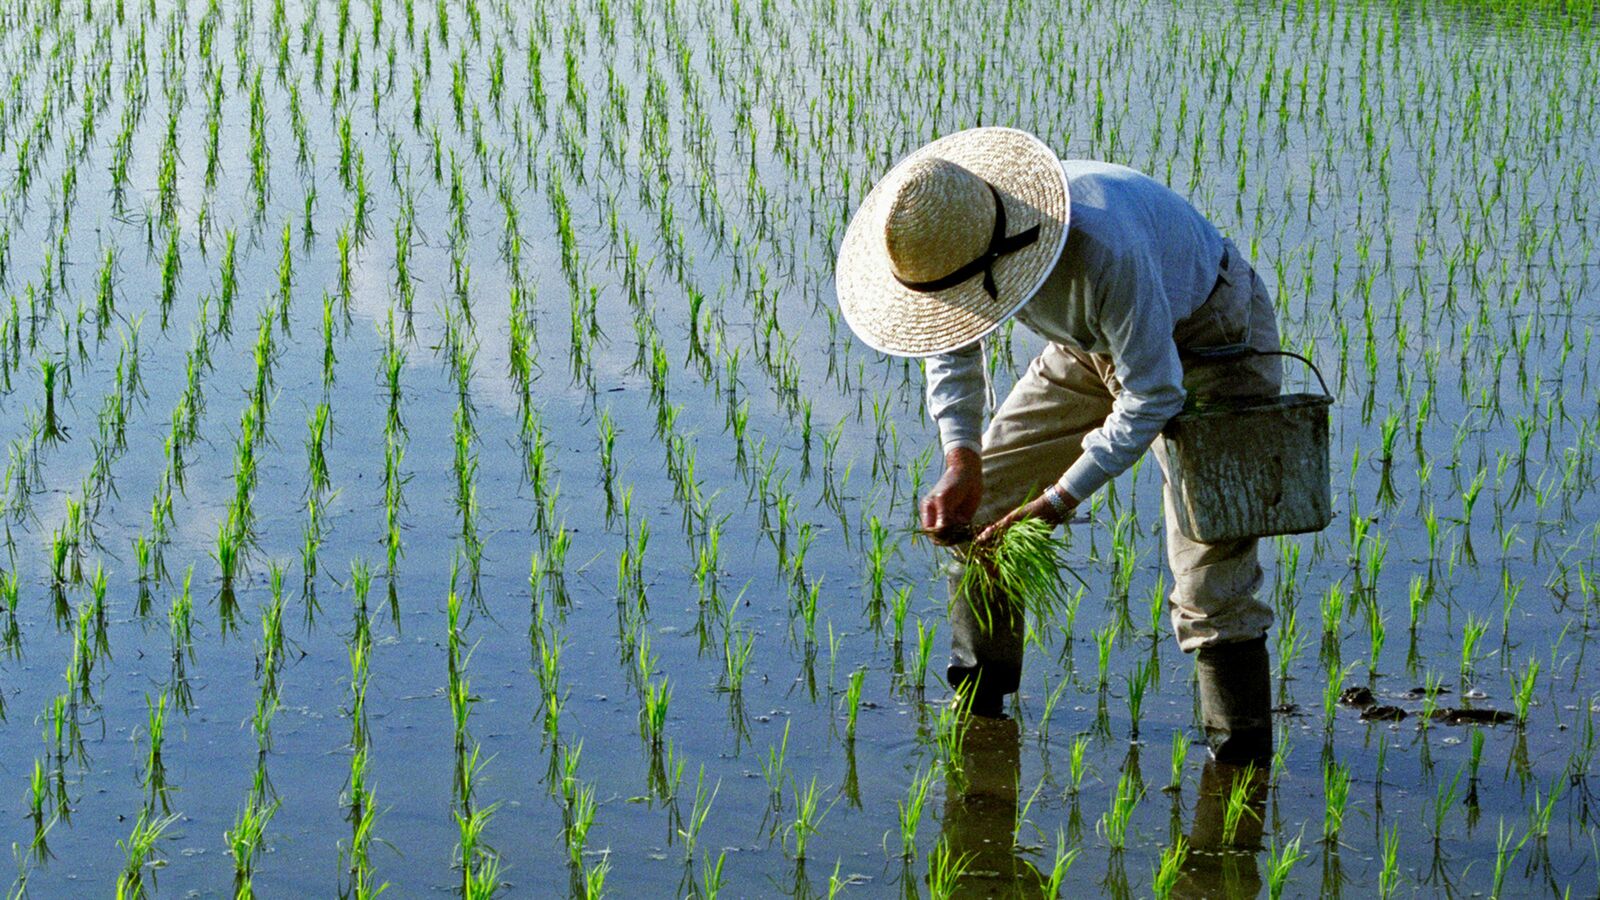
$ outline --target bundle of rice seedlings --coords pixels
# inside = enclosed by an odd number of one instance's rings
[[[997,539],[983,543],[973,542],[956,550],[957,557],[964,565],[959,592],[965,599],[981,626],[986,630],[992,627],[992,616],[999,603],[1012,603],[1016,612],[1031,612],[1039,621],[1050,621],[1058,614],[1065,614],[1070,598],[1064,575],[1069,575],[1080,583],[1085,583],[1065,561],[1066,540],[1056,535],[1054,526],[1038,519],[1022,519],[1004,530]]]

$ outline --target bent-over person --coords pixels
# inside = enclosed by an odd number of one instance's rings
[[[1263,282],[1237,248],[1185,199],[1152,178],[1118,164],[1060,159],[1036,137],[1014,129],[985,127],[954,133],[911,153],[876,185],[858,208],[841,245],[835,279],[844,317],[864,343],[891,355],[926,357],[927,406],[943,444],[945,471],[921,503],[922,528],[942,543],[978,532],[981,544],[1022,518],[1065,523],[1081,503],[1140,458],[1189,399],[1273,397],[1281,384],[1278,357],[1241,354],[1280,349],[1273,304]],[[1196,656],[1203,722],[1214,757],[1223,762],[1263,761],[1271,755],[1270,680],[1265,638],[1273,612],[1257,595],[1262,579],[1255,538],[1205,545],[1179,531],[1171,487],[1165,486],[1166,547],[1172,579],[1169,614],[1180,648]],[[1000,715],[1005,696],[1018,690],[1025,646],[1020,608],[1004,596],[963,596],[958,573],[951,578],[949,682],[982,714]],[[983,427],[988,386],[981,340],[1013,317],[1048,341]]]

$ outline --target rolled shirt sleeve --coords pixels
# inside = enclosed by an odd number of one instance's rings
[[[983,368],[984,362],[980,344],[975,342],[965,347],[928,358],[925,365],[926,391],[926,406],[930,416],[937,426],[943,451],[947,453],[960,446],[981,452],[983,417],[985,410],[986,384]]]
[[[1164,296],[1161,272],[1145,248],[1131,248],[1115,254],[1098,278],[1093,293],[1097,308],[1088,325],[1109,351],[1121,389],[1105,422],[1082,439],[1082,454],[1059,479],[1058,486],[1076,500],[1085,500],[1108,481],[1127,470],[1149,447],[1165,425],[1183,406],[1186,394],[1182,385],[1183,371],[1173,333],[1172,314]]]

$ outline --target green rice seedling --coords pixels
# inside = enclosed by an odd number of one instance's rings
[[[539,667],[535,670],[541,689],[541,707],[543,711],[543,722],[546,735],[552,737],[557,734],[561,712],[564,706],[566,694],[560,684],[561,658],[563,643],[559,640],[546,640],[539,643]],[[664,679],[660,686],[664,694],[656,698],[655,713],[660,716],[663,726],[670,696]]]
[[[1385,619],[1380,613],[1378,603],[1374,600],[1369,600],[1366,605],[1369,631],[1370,645],[1368,664],[1369,677],[1376,677],[1378,663],[1386,637]]]
[[[1463,626],[1460,661],[1460,673],[1463,684],[1469,679],[1473,671],[1475,661],[1478,655],[1478,647],[1487,631],[1489,624],[1487,618],[1478,618],[1469,612]]]
[[[93,670],[96,659],[96,644],[93,632],[93,612],[88,603],[80,606],[75,627],[72,633],[73,645],[66,675],[69,693],[85,705],[93,705]],[[77,724],[75,715],[72,723]]]
[[[1335,666],[1330,666],[1326,673],[1323,696],[1325,730],[1331,733],[1344,684],[1355,664],[1353,663],[1342,668]]]
[[[65,370],[64,365],[56,360],[46,356],[38,360],[41,376],[41,383],[44,394],[44,414],[42,435],[46,442],[51,443],[66,438],[66,433],[59,423],[56,408],[56,385]]]
[[[724,671],[723,676],[723,689],[731,694],[742,693],[744,678],[754,651],[754,637],[741,628],[731,628],[724,633],[723,646]]]
[[[895,591],[890,606],[890,610],[893,646],[897,649],[903,644],[904,625],[909,608],[912,590],[910,586],[903,586]]]
[[[1234,774],[1226,795],[1223,816],[1223,841],[1228,844],[1233,844],[1237,837],[1239,827],[1247,815],[1259,819],[1259,814],[1251,806],[1250,800],[1256,785],[1258,772],[1253,764],[1248,764]]]
[[[336,371],[337,355],[335,347],[335,323],[332,298],[325,290],[322,295],[322,339],[323,343],[322,362],[322,385],[325,392],[332,390],[336,380]]]
[[[175,224],[169,232],[161,268],[161,287],[159,305],[162,329],[166,329],[171,308],[176,297],[181,268],[181,261],[178,243],[178,232]]]
[[[1460,771],[1447,783],[1441,782],[1438,787],[1436,795],[1432,808],[1432,833],[1436,844],[1442,840],[1443,829],[1450,810],[1454,805],[1458,792],[1460,777]]]
[[[66,585],[70,579],[70,562],[73,554],[71,537],[63,527],[53,530],[51,541],[51,584],[58,589]]]
[[[726,851],[719,851],[714,863],[709,853],[703,855],[702,860],[700,882],[700,893],[708,900],[714,900],[719,895],[725,884],[724,866],[726,859]]]
[[[944,900],[954,896],[956,887],[971,865],[973,855],[965,852],[955,856],[946,837],[941,836],[928,855],[928,881],[930,897],[936,900]]]
[[[1185,838],[1180,834],[1171,845],[1163,851],[1152,874],[1151,892],[1153,897],[1164,900],[1172,896],[1177,884],[1183,873],[1183,868],[1188,858],[1189,848]],[[1047,896],[1058,896],[1054,892]]]
[[[803,862],[807,859],[807,849],[810,841],[819,831],[821,821],[832,807],[832,802],[825,807],[821,805],[821,793],[814,775],[807,787],[801,790],[797,782],[791,786],[795,800],[795,817],[786,830],[792,838],[791,854],[795,860]]]
[[[923,621],[918,618],[917,623],[917,657],[912,663],[912,685],[918,690],[923,690],[923,685],[928,684],[928,661],[933,655],[933,639],[934,627],[923,625]]]
[[[1119,624],[1113,620],[1103,628],[1095,631],[1094,638],[1097,654],[1097,688],[1103,692],[1108,688],[1110,675],[1110,659],[1112,650],[1119,633]]]
[[[1081,854],[1081,847],[1069,847],[1067,836],[1064,831],[1058,828],[1052,865],[1049,876],[1044,888],[1043,897],[1055,898],[1060,896],[1066,878],[1074,864]]]
[[[1044,782],[1041,781],[1027,799],[1016,806],[1013,823],[1010,832],[1012,836],[1013,849],[1020,851],[1026,849],[1021,836],[1025,825],[1029,823],[1028,816],[1034,803],[1044,788]],[[1036,827],[1035,832],[1040,833]]]
[[[1276,640],[1276,661],[1280,691],[1284,690],[1295,662],[1305,645],[1305,638],[1301,627],[1297,608],[1292,607],[1279,615]]]
[[[860,708],[860,702],[866,671],[863,667],[852,672],[849,678],[845,696],[846,722],[846,741],[851,743],[855,741],[857,720]]]
[[[45,826],[45,807],[50,802],[52,791],[49,776],[42,760],[35,758],[30,778],[28,795],[29,815],[34,822],[36,836],[40,834]]]
[[[330,428],[330,405],[324,402],[317,405],[307,423],[309,433],[306,441],[308,476],[311,492],[320,492],[328,490],[332,485],[327,462],[327,450]]]
[[[1472,515],[1478,497],[1484,486],[1487,475],[1487,470],[1479,468],[1470,484],[1463,489],[1461,494],[1462,514],[1460,519],[1461,535],[1460,550],[1466,562],[1470,565],[1475,565],[1477,560],[1472,541]]]
[[[1521,676],[1511,675],[1511,684],[1515,705],[1518,726],[1526,725],[1534,691],[1536,690],[1540,668],[1537,659],[1530,658]]]
[[[762,760],[763,777],[768,785],[773,808],[781,808],[782,780],[787,771],[787,763],[788,743],[791,721],[786,721],[783,736],[779,743],[768,748],[767,754]]]
[[[1432,598],[1432,586],[1430,581],[1422,576],[1413,576],[1410,582],[1408,592],[1408,603],[1409,619],[1408,630],[1414,645],[1416,638],[1418,625],[1421,618]]]
[[[1147,595],[1147,608],[1148,614],[1147,625],[1152,638],[1159,636],[1167,616],[1168,594],[1164,573],[1161,573],[1152,585]]]
[[[161,693],[156,701],[151,701],[147,694],[147,739],[149,744],[141,783],[150,793],[152,803],[159,802],[163,812],[170,812],[168,797],[169,788],[166,782],[163,755],[167,701],[167,694]]]
[[[4,610],[6,617],[3,632],[0,636],[0,653],[7,654],[15,658],[20,657],[21,647],[21,633],[17,613],[19,601],[19,581],[15,572],[0,571],[0,607]]]
[[[464,751],[468,745],[469,724],[472,705],[476,699],[472,694],[470,688],[470,680],[463,674],[452,678],[447,687],[447,692],[450,703],[455,740],[455,746],[458,754]]]
[[[664,730],[671,698],[671,687],[664,676],[659,682],[646,682],[643,697],[643,707],[640,714],[641,728],[648,744],[654,749],[660,750],[664,739]]]
[[[962,754],[970,722],[970,716],[974,693],[970,692],[964,694],[957,692],[949,703],[941,707],[934,724],[935,748],[947,782],[959,788],[964,788],[966,781],[962,761]]]
[[[1266,872],[1270,900],[1280,900],[1287,885],[1289,876],[1297,863],[1304,859],[1305,855],[1301,848],[1301,838],[1298,836],[1280,845],[1274,840],[1268,849]]]
[[[367,773],[369,750],[364,745],[352,754],[350,781],[344,800],[352,831],[348,847],[348,870],[350,892],[357,896],[374,896],[383,890],[385,886],[374,884],[375,874],[370,854],[378,813],[375,799]]]
[[[1170,770],[1171,774],[1169,784],[1162,790],[1172,793],[1176,793],[1182,790],[1183,773],[1191,743],[1187,735],[1181,731],[1174,731],[1171,747],[1170,760]]]
[[[1323,595],[1320,604],[1323,633],[1324,647],[1337,649],[1346,605],[1346,592],[1341,582],[1334,582]]]
[[[1511,865],[1529,838],[1527,832],[1513,844],[1512,840],[1515,830],[1507,831],[1503,819],[1499,821],[1496,845],[1496,853],[1490,897],[1497,898],[1504,896],[1504,881]]]
[[[1128,828],[1131,824],[1133,815],[1145,791],[1131,770],[1127,770],[1120,776],[1109,811],[1103,813],[1095,829],[1110,847],[1113,853],[1120,853],[1126,845]]]
[[[1502,624],[1501,647],[1503,651],[1509,651],[1510,638],[1509,633],[1511,619],[1523,585],[1523,581],[1510,579],[1509,571],[1503,569],[1501,594],[1503,607],[1501,620]]]
[[[1046,689],[1044,703],[1040,713],[1038,724],[1039,736],[1042,744],[1048,744],[1050,724],[1054,712],[1064,695],[1069,682],[1067,678],[1061,678],[1053,689]]]
[[[1382,866],[1377,879],[1378,892],[1381,900],[1387,900],[1394,896],[1399,884],[1400,874],[1398,860],[1398,852],[1400,844],[1400,833],[1398,825],[1392,825],[1383,831],[1382,850]]]
[[[1155,660],[1151,659],[1140,663],[1128,678],[1126,700],[1130,717],[1130,740],[1137,742],[1139,737],[1141,715],[1145,697],[1154,677]]]
[[[1529,810],[1529,822],[1527,835],[1534,838],[1541,843],[1548,839],[1550,832],[1550,824],[1556,803],[1563,792],[1559,786],[1553,783],[1547,792],[1535,790],[1533,802]]]
[[[116,313],[115,305],[116,301],[113,280],[116,263],[116,247],[113,245],[106,248],[102,264],[97,276],[96,312],[97,340],[103,340],[108,326]]]
[[[458,861],[462,871],[462,893],[464,898],[491,898],[500,888],[500,862],[498,854],[483,842],[482,837],[497,806],[497,804],[467,813],[456,812],[459,836],[456,850]]]
[[[849,880],[849,879],[841,877],[842,865],[842,860],[837,860],[833,872],[829,875],[827,900],[836,900]]]
[[[277,800],[268,803],[253,789],[245,804],[234,821],[233,827],[225,833],[225,839],[234,862],[235,876],[235,895],[239,897],[251,897],[255,895],[253,880],[257,863],[261,852],[266,830],[279,805]]]
[[[1091,739],[1086,735],[1081,735],[1074,739],[1069,755],[1069,793],[1075,794],[1080,791],[1083,778],[1087,771],[1087,752]]]
[[[799,611],[804,629],[805,642],[807,646],[814,646],[816,642],[816,615],[819,605],[822,582],[818,580],[811,583],[806,589],[800,601]],[[922,634],[921,623],[919,619],[919,640]]]
[[[161,864],[158,854],[158,845],[168,828],[178,820],[176,815],[153,817],[149,809],[143,809],[140,813],[128,838],[117,843],[127,857],[115,883],[117,900],[137,900],[153,895],[155,886],[155,871]]]
[[[917,853],[917,837],[926,803],[934,777],[934,771],[930,770],[922,770],[911,780],[906,800],[897,802],[902,859],[909,861],[915,858]]]
[[[1349,769],[1335,761],[1330,761],[1323,767],[1324,794],[1325,802],[1323,828],[1323,840],[1328,843],[1337,843],[1342,829],[1347,807],[1352,776]]]
[[[585,900],[598,900],[605,895],[605,880],[610,870],[609,856],[602,858],[593,865],[585,869],[583,874],[582,893]]]
[[[709,815],[713,801],[720,790],[720,782],[706,790],[704,766],[698,772],[692,809],[682,828],[677,831],[683,843],[686,862],[691,861],[698,843],[699,835]],[[797,837],[799,845],[803,852],[804,840]]]
[[[569,857],[569,864],[576,869],[581,869],[583,856],[587,845],[588,834],[592,829],[598,807],[594,797],[594,787],[590,785],[580,785],[575,788],[566,812],[567,825],[564,831]]]

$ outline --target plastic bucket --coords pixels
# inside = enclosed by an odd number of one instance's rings
[[[1329,415],[1332,399],[1326,392],[1210,402],[1183,410],[1168,423],[1155,447],[1172,491],[1178,526],[1185,536],[1202,543],[1218,543],[1246,538],[1320,531],[1332,521],[1330,476]]]

